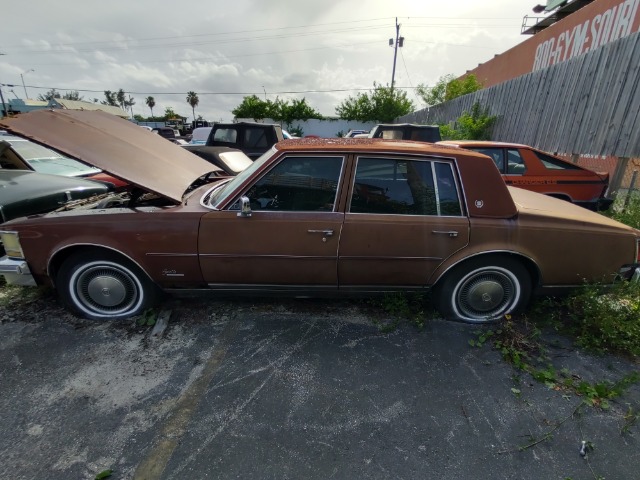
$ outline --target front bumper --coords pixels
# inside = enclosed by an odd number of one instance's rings
[[[27,263],[23,260],[16,260],[5,256],[0,259],[0,275],[4,276],[6,283],[10,285],[29,286],[36,286],[36,282],[30,271]]]

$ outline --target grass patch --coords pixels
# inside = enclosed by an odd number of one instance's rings
[[[52,295],[52,288],[43,286],[41,287],[27,287],[10,285],[6,285],[3,277],[0,277],[3,280],[0,283],[0,308],[15,308],[16,306],[25,305],[48,296]]]
[[[637,229],[640,229],[640,193],[636,192],[632,192],[627,194],[630,197],[626,197],[620,201],[615,203],[607,212],[604,212],[605,215],[613,219]]]
[[[613,353],[636,357],[640,355],[640,287],[637,283],[620,282],[603,291],[597,286],[590,285],[584,287],[563,301],[563,310],[565,314],[564,329],[576,338],[577,344],[591,351],[599,353]]]
[[[640,382],[640,373],[635,371],[630,373],[615,381],[604,380],[591,383],[583,380],[579,376],[566,369],[558,369],[554,366],[548,353],[547,347],[541,338],[542,332],[541,327],[549,326],[546,320],[536,322],[530,321],[525,317],[513,319],[508,315],[499,327],[491,329],[482,329],[475,332],[476,338],[469,341],[471,346],[480,348],[488,344],[501,353],[503,359],[519,370],[527,373],[538,382],[545,384],[548,388],[558,391],[562,391],[580,396],[585,404],[603,409],[608,409],[610,400],[621,397],[631,386]],[[636,420],[636,413],[630,410],[628,423],[633,424]],[[513,387],[512,392],[517,396],[521,393],[519,389]],[[552,324],[558,326],[557,317]]]
[[[404,319],[420,330],[424,329],[426,320],[439,317],[437,313],[430,305],[429,300],[426,295],[419,293],[400,293],[385,294],[383,297],[372,298],[369,303],[374,307],[382,310],[391,317],[391,321],[381,322],[374,318],[373,321],[381,331],[391,331],[396,329]]]

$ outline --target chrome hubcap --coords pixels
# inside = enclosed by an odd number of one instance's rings
[[[106,315],[118,314],[132,309],[140,299],[140,290],[135,279],[129,271],[116,264],[102,263],[97,262],[80,271],[75,279],[75,296],[84,309],[95,314]]]
[[[510,272],[497,269],[488,269],[482,271],[474,272],[461,282],[457,294],[457,304],[460,311],[467,318],[475,320],[492,319],[501,315],[509,309],[519,294],[519,288],[516,281],[510,276]]]
[[[505,290],[499,282],[489,280],[471,286],[468,291],[467,296],[467,301],[472,309],[485,312],[490,311],[497,307],[501,302],[504,297]]]
[[[112,307],[121,303],[126,298],[126,288],[124,284],[120,279],[108,276],[99,276],[92,279],[88,282],[86,287],[88,296],[90,297],[93,302],[106,307]]]

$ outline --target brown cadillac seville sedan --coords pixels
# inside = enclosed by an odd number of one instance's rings
[[[0,126],[127,180],[132,185],[129,194],[106,194],[99,201],[80,202],[61,211],[9,221],[0,227],[7,254],[0,262],[0,271],[9,283],[54,285],[65,304],[81,316],[94,319],[116,319],[136,315],[154,304],[162,291],[215,290],[221,293],[282,293],[292,296],[352,294],[433,289],[436,304],[444,316],[475,323],[495,320],[526,305],[532,294],[550,288],[577,286],[584,281],[612,282],[616,278],[640,277],[639,231],[569,203],[505,185],[491,158],[459,148],[377,139],[302,139],[280,142],[236,177],[220,179],[211,175],[212,165],[157,136],[145,135],[139,127],[109,114],[58,110],[33,112],[0,121]]]

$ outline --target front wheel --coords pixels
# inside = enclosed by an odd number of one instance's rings
[[[137,315],[157,302],[159,295],[159,289],[137,266],[115,254],[108,252],[80,252],[70,256],[61,266],[56,284],[58,292],[63,302],[71,309],[82,317],[95,320],[122,319]]]
[[[527,271],[521,263],[511,259],[500,259],[472,260],[459,265],[449,272],[436,289],[436,302],[441,313],[448,318],[473,323],[486,323],[498,320],[504,316],[518,310],[528,302],[531,294],[531,277]]]

